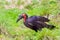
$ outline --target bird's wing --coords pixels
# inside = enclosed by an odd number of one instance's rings
[[[27,24],[31,26],[37,26],[35,25],[40,26],[46,26],[47,24],[43,22],[48,22],[49,20],[49,19],[44,17],[38,16],[31,16],[27,21],[28,23]]]
[[[35,21],[31,22],[28,22],[28,27],[35,29],[39,29],[44,27],[48,25],[47,24],[43,22],[39,21]]]
[[[43,22],[37,21],[36,20],[35,26],[37,23],[37,27],[40,28],[40,29],[45,27],[46,28],[54,29],[52,28],[56,27],[54,25],[50,25]]]
[[[48,27],[48,24],[45,23],[40,21],[35,21],[34,25],[39,29],[41,29],[45,27]]]
[[[41,16],[37,16],[37,21],[45,22],[49,22],[50,20],[47,18]]]

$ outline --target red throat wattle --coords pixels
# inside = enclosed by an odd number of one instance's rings
[[[24,23],[26,20],[26,14],[23,14],[24,19]]]

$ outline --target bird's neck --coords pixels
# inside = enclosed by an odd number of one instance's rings
[[[26,20],[27,19],[29,18],[26,16],[24,16],[24,23]]]

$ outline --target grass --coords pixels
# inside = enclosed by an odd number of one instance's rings
[[[23,9],[21,10],[16,8],[12,9],[8,9],[0,8],[0,29],[2,30],[0,35],[0,39],[3,40],[60,40],[60,17],[59,12],[60,14],[59,10],[60,11],[58,6],[57,3],[57,2],[52,1],[48,1],[47,4],[45,4],[46,2],[43,1],[45,0],[42,0],[41,5],[37,3],[38,5],[33,4],[36,5],[34,6],[32,4],[32,8],[31,5],[30,5],[27,6],[28,10],[27,9]],[[30,16],[36,15],[39,16],[44,16],[49,14],[49,18],[51,21],[47,23],[54,25],[55,26],[57,26],[52,30],[45,28],[44,27],[41,31],[35,32],[35,31],[28,28],[24,26],[23,21],[22,20],[17,23],[16,22],[16,21],[18,17],[18,15],[22,14],[20,13],[25,13],[24,12],[28,14]],[[35,6],[36,6],[37,6],[36,8]],[[19,6],[19,3],[18,4]],[[52,16],[51,17],[51,15],[52,15]]]

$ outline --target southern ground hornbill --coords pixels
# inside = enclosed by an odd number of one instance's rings
[[[28,15],[24,13],[20,15],[19,16],[17,20],[17,22],[21,19],[23,18],[24,20],[24,25],[29,28],[36,31],[36,33],[38,29],[39,30],[40,28],[40,30],[45,27],[48,28],[52,29],[56,26],[46,24],[45,22],[49,22],[50,20],[47,18],[40,16],[34,16],[28,17]]]

